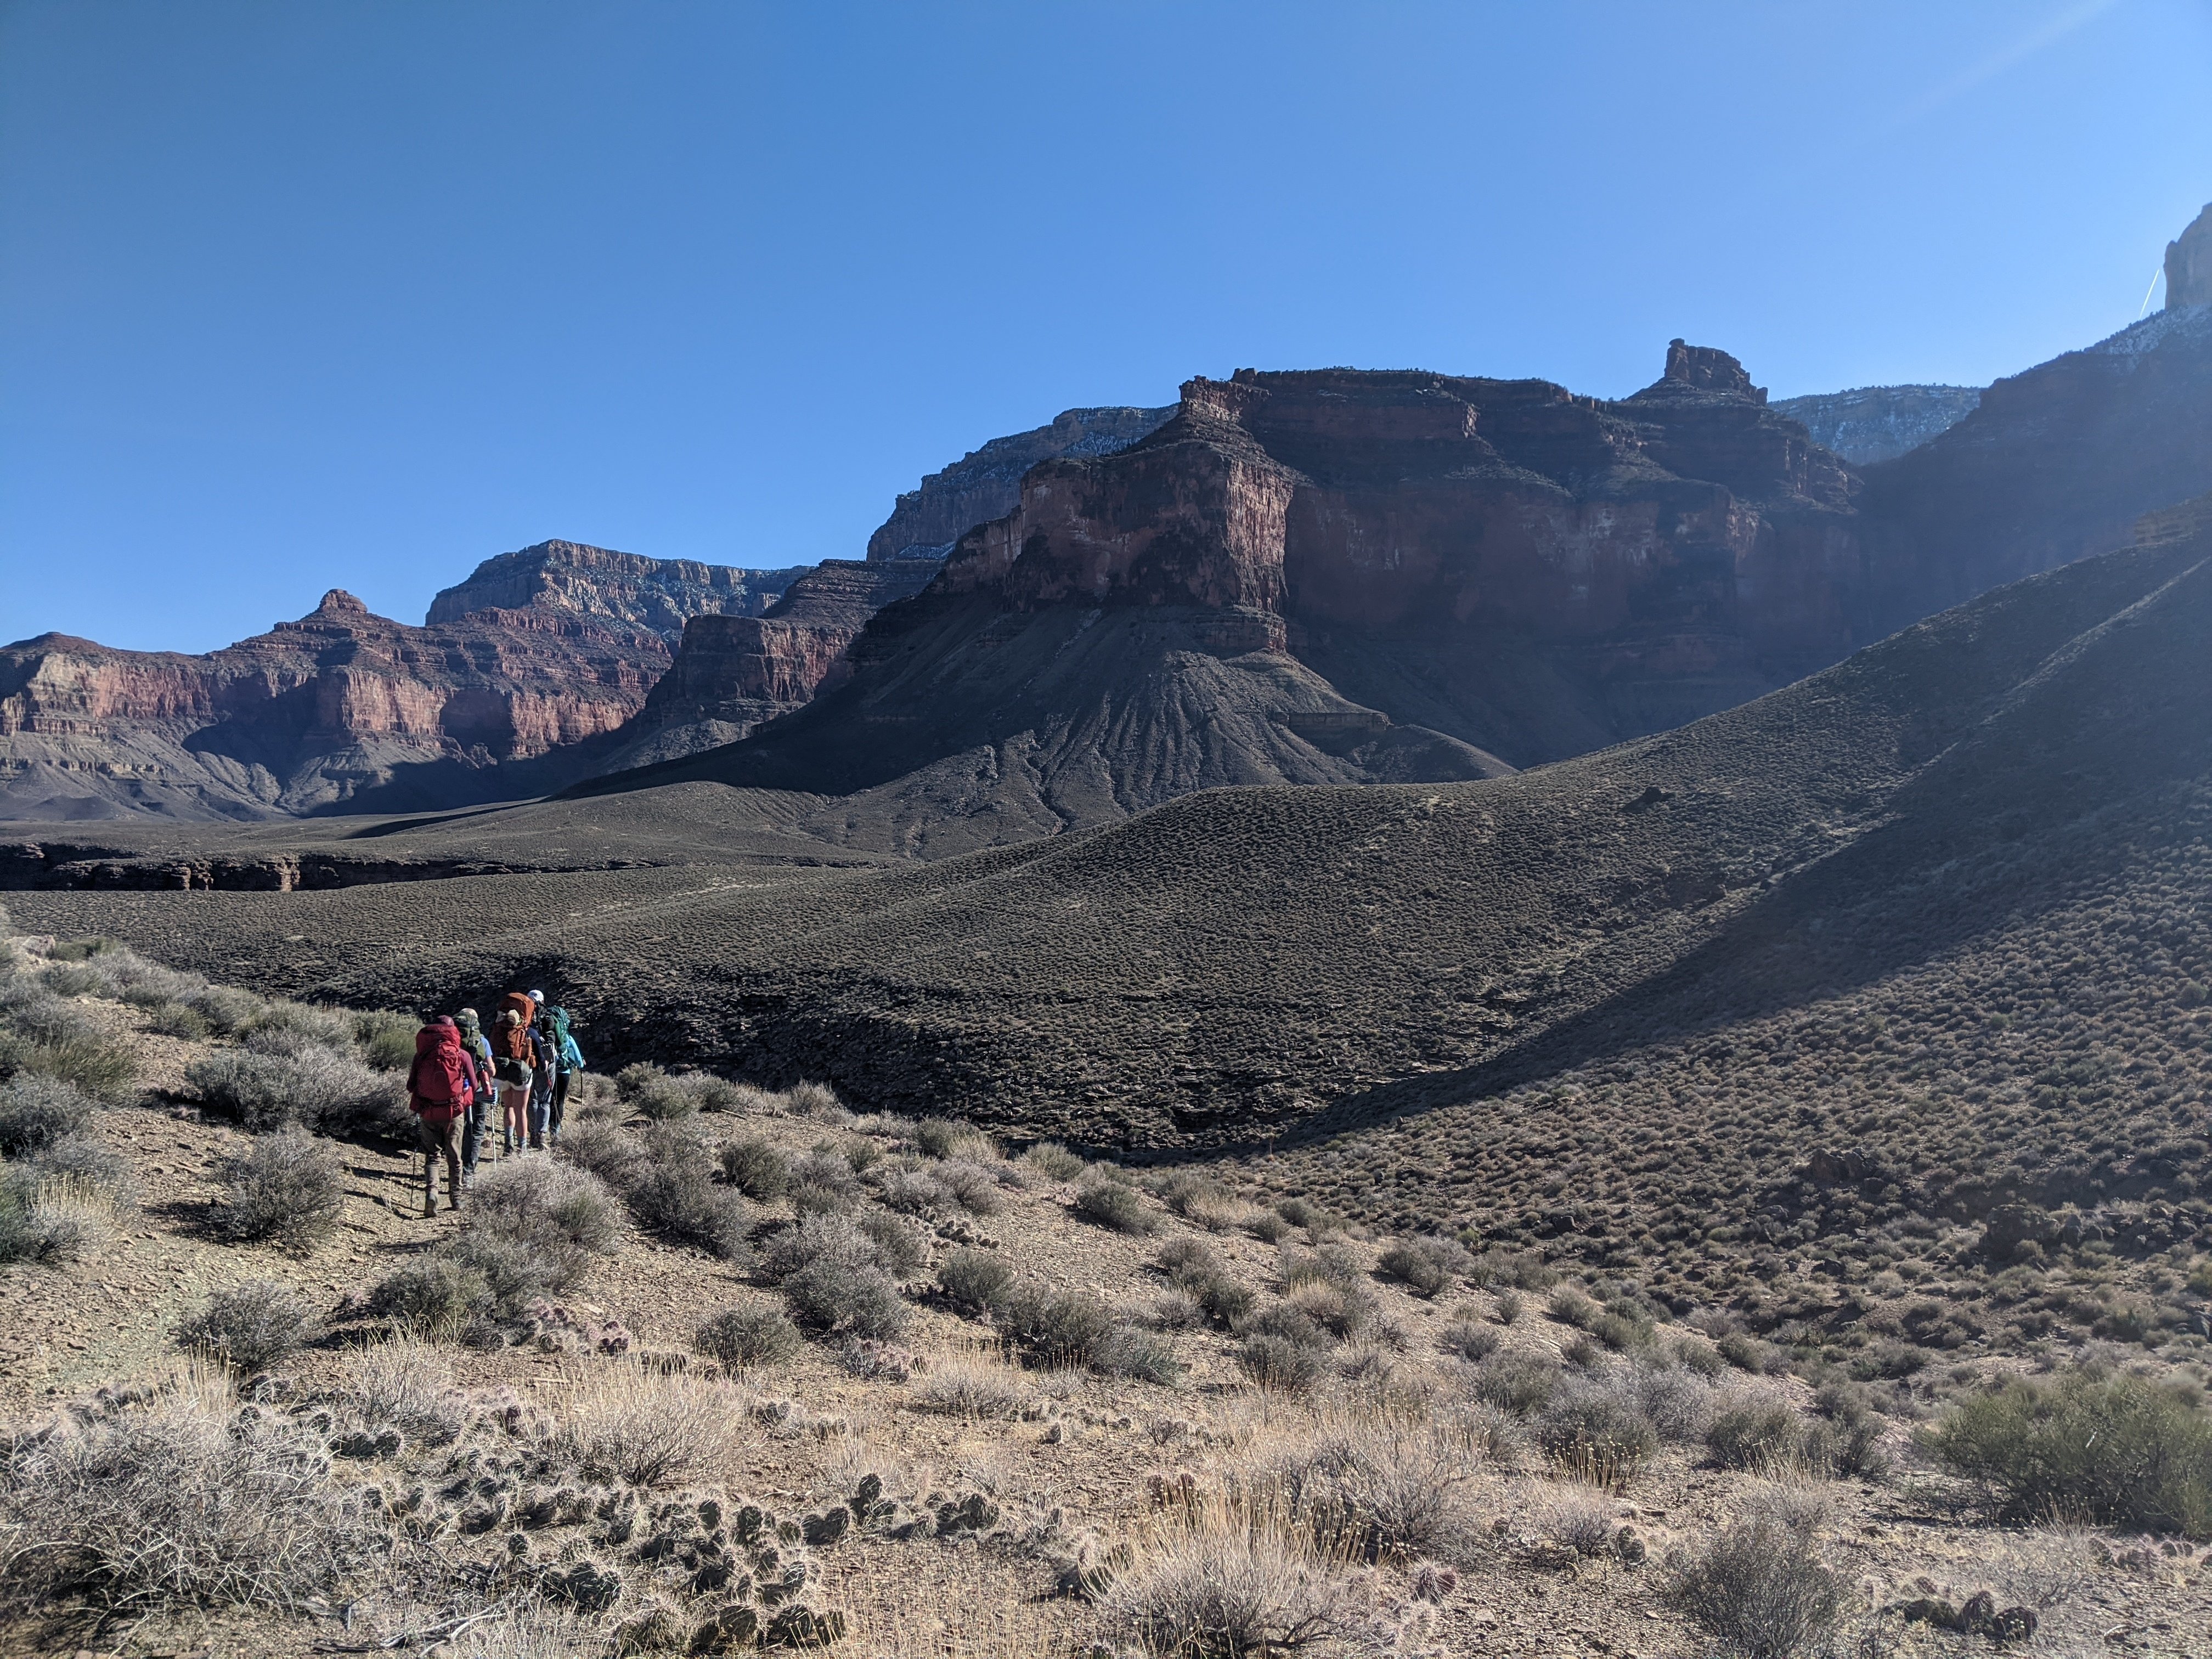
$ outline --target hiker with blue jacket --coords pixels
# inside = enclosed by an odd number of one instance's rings
[[[585,1069],[585,1060],[571,1030],[570,1016],[564,1007],[555,1006],[546,1013],[546,1029],[556,1069],[550,1102],[547,1132],[550,1141],[557,1146],[564,1115],[565,1103],[575,1074]]]

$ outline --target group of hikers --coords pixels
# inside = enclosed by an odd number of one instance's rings
[[[459,1210],[464,1185],[474,1177],[489,1121],[497,1119],[501,1157],[556,1146],[573,1078],[586,1066],[564,1008],[545,1006],[542,991],[504,994],[489,1032],[473,1008],[430,1017],[416,1035],[415,1056],[406,1077],[424,1157],[424,1217],[436,1215],[436,1171],[441,1158],[446,1167],[449,1209]]]

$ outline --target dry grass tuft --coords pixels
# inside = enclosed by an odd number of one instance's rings
[[[580,1372],[573,1378],[559,1436],[559,1446],[581,1472],[591,1478],[619,1480],[641,1486],[672,1486],[708,1480],[720,1473],[747,1434],[747,1416],[742,1400],[731,1387],[678,1372],[665,1372],[630,1363],[617,1363]]]

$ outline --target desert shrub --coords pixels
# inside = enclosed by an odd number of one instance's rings
[[[194,1008],[180,1000],[157,1003],[148,1009],[146,1030],[155,1034],[187,1040],[200,1040],[209,1036],[213,1029],[211,1024]]]
[[[125,1095],[137,1073],[131,1049],[66,1003],[49,1000],[15,1010],[0,1031],[0,1076],[30,1073],[63,1082],[100,1100],[117,1100]]]
[[[1263,1334],[1277,1337],[1314,1350],[1326,1350],[1333,1345],[1329,1332],[1289,1301],[1279,1301],[1246,1313],[1234,1326],[1235,1334],[1240,1336]]]
[[[104,1193],[68,1178],[44,1176],[34,1164],[0,1165],[0,1263],[33,1262],[54,1267],[76,1260],[105,1239],[112,1228],[112,1204]]]
[[[954,1304],[972,1311],[987,1312],[1005,1305],[1013,1290],[1015,1279],[1012,1267],[997,1252],[970,1249],[957,1249],[939,1264],[937,1275],[939,1286]]]
[[[1087,1166],[1085,1160],[1056,1140],[1048,1140],[1034,1145],[1023,1153],[1021,1161],[1048,1179],[1070,1182],[1080,1176]]]
[[[875,1188],[879,1201],[886,1207],[902,1215],[931,1215],[949,1212],[956,1202],[947,1187],[927,1170],[895,1168],[879,1173]]]
[[[1308,1390],[1320,1379],[1327,1367],[1326,1352],[1273,1334],[1257,1333],[1244,1338],[1236,1353],[1237,1363],[1255,1382],[1264,1388],[1294,1392]]]
[[[919,1228],[896,1216],[872,1211],[857,1217],[855,1225],[873,1248],[877,1261],[893,1279],[903,1282],[916,1274],[928,1261],[931,1251],[929,1238]]]
[[[1448,1322],[1438,1334],[1439,1346],[1446,1353],[1471,1363],[1486,1359],[1498,1348],[1501,1339],[1496,1332],[1483,1323],[1462,1316]]]
[[[90,1123],[94,1103],[82,1091],[61,1079],[33,1073],[22,1073],[0,1085],[0,1155],[14,1159],[34,1152],[54,1139],[82,1132]]]
[[[234,1287],[215,1291],[201,1308],[174,1328],[173,1338],[180,1347],[202,1352],[245,1375],[263,1370],[295,1352],[308,1339],[315,1322],[313,1306],[291,1287],[272,1280],[252,1279]]]
[[[1498,1292],[1495,1297],[1495,1316],[1500,1323],[1509,1325],[1516,1322],[1522,1311],[1523,1304],[1521,1296],[1516,1292],[1509,1290]]]
[[[994,1162],[999,1154],[989,1136],[974,1125],[936,1116],[922,1119],[915,1127],[915,1141],[922,1152],[932,1158],[943,1159],[962,1155]]]
[[[1371,1325],[1376,1314],[1374,1299],[1362,1285],[1308,1281],[1291,1289],[1285,1303],[1338,1339],[1352,1338]]]
[[[120,1000],[134,1006],[149,1011],[178,1006],[206,988],[206,981],[200,975],[173,969],[156,963],[143,963],[125,978]]]
[[[1474,1267],[1473,1256],[1455,1240],[1432,1236],[1406,1239],[1386,1249],[1377,1260],[1381,1270],[1401,1279],[1419,1296],[1433,1297]]]
[[[620,1480],[644,1487],[672,1486],[706,1481],[720,1472],[745,1437],[745,1416],[738,1395],[724,1384],[634,1364],[617,1364],[595,1368],[576,1379],[566,1406],[556,1445],[587,1478]]]
[[[1114,1324],[1094,1342],[1088,1355],[1091,1367],[1104,1375],[1127,1377],[1162,1386],[1172,1386],[1180,1380],[1183,1369],[1169,1341],[1130,1322]]]
[[[744,1239],[750,1218],[744,1200],[733,1189],[714,1182],[704,1147],[679,1125],[663,1123],[644,1138],[638,1164],[630,1175],[624,1195],[639,1224],[673,1241],[693,1245],[723,1261],[743,1261],[750,1254]]]
[[[258,1053],[290,1054],[305,1046],[317,1046],[349,1054],[354,1047],[354,1030],[351,1017],[334,1010],[280,999],[266,1002],[243,1028],[246,1042]]]
[[[619,1098],[626,1104],[635,1106],[647,1089],[653,1087],[666,1080],[668,1074],[662,1066],[649,1061],[638,1061],[626,1066],[615,1073],[613,1079]]]
[[[1331,1421],[1307,1446],[1267,1471],[1267,1478],[1331,1552],[1369,1561],[1462,1553],[1474,1530],[1473,1480],[1463,1440],[1437,1427],[1404,1423],[1383,1413],[1364,1413]]]
[[[612,1249],[622,1234],[618,1200],[601,1178],[574,1164],[536,1158],[505,1161],[482,1172],[469,1192],[469,1226],[514,1237],[555,1239],[577,1250],[603,1254]]]
[[[346,1172],[330,1142],[294,1127],[255,1136],[245,1151],[223,1160],[218,1175],[228,1191],[223,1227],[232,1238],[246,1242],[270,1241],[295,1250],[308,1249],[335,1226],[342,1205]]]
[[[1680,1444],[1703,1443],[1720,1395],[1705,1378],[1687,1369],[1647,1358],[1629,1369],[1620,1382],[1632,1392],[1638,1407],[1665,1441]]]
[[[410,1140],[416,1131],[400,1080],[318,1043],[301,1042],[294,1052],[282,1054],[231,1049],[209,1055],[186,1067],[186,1078],[208,1104],[235,1114],[244,1127],[256,1131],[293,1122],[331,1134],[373,1133]],[[277,1027],[288,1040],[298,1033],[291,1027]]]
[[[1585,1480],[1607,1488],[1625,1486],[1657,1449],[1658,1437],[1650,1422],[1628,1401],[1608,1389],[1577,1388],[1555,1396],[1537,1418],[1534,1433],[1537,1446],[1559,1467]]]
[[[1246,1213],[1240,1224],[1245,1231],[1264,1243],[1274,1244],[1287,1237],[1291,1229],[1291,1224],[1273,1210],[1256,1208]]]
[[[1295,1196],[1279,1200],[1275,1211],[1289,1225],[1303,1228],[1316,1235],[1340,1228],[1341,1223],[1329,1212],[1304,1198]]]
[[[1677,1340],[1673,1348],[1674,1354],[1683,1367],[1698,1376],[1709,1381],[1719,1376],[1727,1368],[1727,1363],[1711,1343],[1699,1337],[1687,1336]]]
[[[2083,1522],[2212,1538],[2212,1419],[2186,1395],[2142,1378],[2076,1371],[2054,1381],[2021,1381],[1960,1402],[1924,1439],[1929,1450],[1954,1472],[1986,1486],[2006,1516],[2039,1518],[2055,1514]]]
[[[746,1138],[724,1142],[719,1153],[722,1167],[730,1182],[746,1196],[760,1201],[770,1201],[782,1196],[790,1182],[790,1164],[786,1155],[766,1140],[757,1138]]]
[[[981,1419],[1012,1419],[1025,1414],[1032,1399],[1030,1385],[1020,1371],[987,1348],[951,1349],[932,1355],[915,1393],[915,1405],[926,1410]]]
[[[577,1118],[572,1115],[560,1135],[559,1156],[598,1176],[616,1192],[626,1192],[637,1176],[646,1154],[639,1138],[625,1131],[619,1124],[604,1118]]]
[[[775,1233],[768,1242],[759,1265],[763,1275],[772,1280],[780,1280],[813,1261],[825,1256],[884,1269],[876,1243],[847,1215],[801,1215],[793,1224]]]
[[[956,1156],[943,1160],[932,1173],[955,1202],[972,1214],[988,1217],[1000,1214],[1006,1207],[996,1176],[989,1170],[969,1158]]]
[[[1603,1311],[1597,1303],[1579,1289],[1570,1285],[1558,1288],[1548,1299],[1546,1310],[1550,1317],[1573,1328],[1587,1332]]]
[[[1339,1632],[1348,1622],[1342,1583],[1303,1534],[1252,1524],[1237,1516],[1223,1516],[1161,1534],[1107,1585],[1101,1601],[1108,1621],[1131,1632],[1148,1653],[1200,1659],[1239,1659],[1309,1647]]]
[[[796,1085],[784,1092],[783,1098],[788,1109],[795,1115],[835,1122],[848,1120],[851,1116],[830,1086],[817,1082],[807,1081]]]
[[[802,1334],[781,1311],[764,1305],[727,1308],[701,1325],[693,1342],[697,1352],[716,1359],[732,1372],[787,1361],[803,1346]]]
[[[59,996],[112,995],[118,988],[108,973],[91,962],[56,963],[42,970],[38,977],[46,988]]]
[[[1612,1545],[1617,1532],[1616,1503],[1609,1501],[1593,1488],[1571,1482],[1554,1484],[1536,1506],[1536,1517],[1544,1534],[1585,1556],[1601,1554]]]
[[[1705,1443],[1716,1464],[1724,1468],[1776,1473],[1797,1460],[1802,1439],[1797,1415],[1787,1404],[1776,1401],[1742,1403],[1717,1413],[1705,1431]]]
[[[365,1561],[381,1537],[362,1507],[340,1501],[329,1485],[329,1456],[319,1435],[289,1417],[240,1407],[219,1374],[194,1374],[159,1389],[116,1391],[76,1425],[16,1438],[0,1468],[0,1536],[14,1536],[0,1568],[21,1590],[91,1592],[112,1603],[294,1606]]]
[[[430,1445],[446,1444],[457,1437],[468,1423],[465,1399],[454,1389],[450,1365],[434,1346],[404,1333],[349,1351],[341,1363],[334,1392],[352,1422],[371,1431],[393,1427],[410,1440]]]
[[[1542,1410],[1552,1400],[1563,1378],[1560,1366],[1542,1356],[1514,1349],[1495,1353],[1474,1368],[1468,1377],[1469,1390],[1476,1400],[1525,1417]]]
[[[1256,1299],[1256,1291],[1224,1273],[1218,1271],[1185,1284],[1212,1321],[1224,1328],[1233,1327],[1248,1314]]]
[[[44,1143],[26,1162],[42,1183],[67,1185],[82,1192],[99,1194],[114,1207],[128,1207],[136,1204],[135,1188],[127,1160],[88,1134],[67,1134]]]
[[[374,1069],[383,1072],[405,1072],[412,1062],[420,1022],[410,1017],[387,1011],[357,1012],[352,1018],[353,1036],[362,1059]]]
[[[380,1282],[371,1295],[369,1307],[402,1330],[430,1340],[447,1340],[459,1334],[473,1320],[490,1310],[493,1297],[483,1273],[443,1255],[425,1255],[404,1265]]]
[[[781,1286],[793,1317],[800,1326],[820,1332],[880,1339],[897,1335],[908,1323],[911,1313],[889,1275],[872,1258],[860,1260],[824,1253],[784,1277]]]
[[[1772,1369],[1773,1352],[1755,1339],[1740,1332],[1729,1332],[1718,1338],[1714,1345],[1721,1357],[1735,1368],[1757,1376]]]
[[[1589,1334],[1608,1348],[1618,1352],[1647,1347],[1655,1340],[1655,1333],[1650,1323],[1631,1314],[1608,1307],[1598,1315],[1590,1325]]]
[[[793,1186],[811,1186],[834,1194],[841,1205],[849,1205],[859,1191],[857,1176],[849,1160],[836,1148],[824,1142],[791,1161],[789,1179]]]
[[[1158,1219],[1138,1193],[1127,1187],[1106,1179],[1088,1179],[1077,1189],[1074,1207],[1078,1214],[1118,1231],[1143,1235],[1158,1231]]]
[[[445,1250],[445,1257],[459,1271],[482,1281],[487,1296],[477,1311],[508,1319],[518,1318],[539,1297],[567,1291],[580,1279],[588,1261],[587,1255],[548,1229],[521,1236],[471,1226]]]
[[[1522,1253],[1492,1249],[1475,1259],[1467,1276],[1481,1289],[1499,1285],[1526,1292],[1536,1292],[1550,1289],[1558,1280],[1559,1273],[1535,1256]]]
[[[1114,1322],[1111,1314],[1095,1297],[1079,1291],[1063,1291],[1033,1283],[1017,1285],[994,1311],[1000,1328],[1026,1351],[1049,1364],[1085,1364]]]
[[[1154,1265],[1176,1284],[1186,1283],[1222,1272],[1222,1265],[1212,1246],[1204,1240],[1186,1236],[1173,1238],[1162,1245],[1154,1259]]]
[[[1702,1627],[1745,1659],[1784,1659],[1809,1650],[1835,1623],[1842,1601],[1842,1581],[1818,1557],[1811,1518],[1786,1513],[1778,1507],[1759,1507],[1724,1531],[1678,1570],[1666,1589],[1669,1600]]]
[[[1194,1171],[1183,1170],[1168,1176],[1158,1182],[1155,1190],[1164,1204],[1172,1212],[1209,1231],[1219,1231],[1239,1224],[1254,1208],[1234,1195],[1217,1180]]]
[[[1153,1328],[1163,1330],[1180,1330],[1196,1329],[1206,1322],[1206,1311],[1197,1297],[1188,1289],[1176,1287],[1155,1298],[1146,1316]]]
[[[207,1021],[214,1030],[228,1035],[240,1030],[255,1018],[265,1006],[262,999],[239,988],[210,985],[188,994],[182,1000],[193,1012]]]

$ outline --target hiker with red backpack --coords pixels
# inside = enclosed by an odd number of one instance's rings
[[[416,1034],[415,1056],[406,1077],[410,1103],[417,1118],[420,1143],[425,1153],[424,1217],[435,1216],[436,1167],[441,1157],[447,1168],[449,1210],[460,1208],[461,1158],[457,1132],[483,1085],[474,1061],[463,1045],[459,1030],[453,1019],[441,1016],[434,1018]]]

